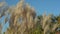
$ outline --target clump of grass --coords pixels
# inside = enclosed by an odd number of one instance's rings
[[[35,13],[34,9],[32,8],[27,4],[26,5],[22,2],[24,1],[20,1],[16,6],[16,7],[12,9],[15,9],[10,12],[11,16],[9,21],[9,25],[10,25],[7,31],[9,32],[11,30],[10,34],[11,33],[14,34],[18,34],[16,33],[21,34],[29,34],[29,29],[33,28],[34,26]],[[22,22],[17,23],[19,22],[18,21],[20,18]],[[24,5],[25,5],[25,6],[24,7]],[[13,11],[13,12],[12,13],[12,11]],[[21,17],[22,17],[23,18],[21,18]],[[8,34],[9,34],[9,33],[8,32]]]

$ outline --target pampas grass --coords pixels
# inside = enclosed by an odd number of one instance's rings
[[[20,0],[22,1],[18,2],[16,6],[11,6],[7,8],[9,9],[6,9],[6,12],[2,12],[2,15],[0,12],[0,17],[4,16],[11,15],[9,16],[10,18],[11,19],[7,19],[8,17],[5,18],[5,22],[9,21],[9,28],[7,28],[7,32],[6,30],[5,34],[49,34],[54,32],[55,30],[59,25],[58,23],[52,23],[51,21],[51,17],[53,16],[49,15],[46,15],[45,12],[42,16],[42,18],[41,16],[39,20],[38,16],[37,18],[34,8],[29,5],[30,4],[24,3],[24,0]],[[3,2],[0,6],[0,7],[4,4]],[[1,32],[1,28],[0,29]],[[4,14],[3,15],[3,13],[4,13]],[[53,24],[53,25],[52,26],[52,24]],[[1,24],[0,26],[1,27]]]
[[[29,29],[33,28],[34,25],[34,19],[35,19],[34,17],[35,17],[35,12],[33,8],[29,7],[29,5],[27,4],[24,6],[24,3],[23,3],[24,1],[21,0],[21,1],[16,5],[15,9],[13,8],[13,10],[10,9],[11,11],[10,14],[11,14],[10,21],[9,21],[9,28],[8,28],[9,30],[6,31],[8,31],[11,30],[12,32],[11,32],[12,34],[16,34],[19,33],[19,34],[29,34]],[[22,17],[22,23],[21,23],[18,25],[18,20],[20,17]],[[14,11],[12,12],[12,11]],[[23,6],[24,6],[24,7]],[[9,33],[8,34],[9,34]]]

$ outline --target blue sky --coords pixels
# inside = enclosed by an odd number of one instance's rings
[[[37,15],[43,14],[46,10],[47,15],[48,14],[52,14],[51,13],[55,15],[58,15],[60,12],[60,0],[25,0],[25,2],[29,4],[33,7],[35,8]],[[20,1],[18,0],[6,0],[6,2],[7,2],[9,6],[14,5],[15,5]]]
[[[35,8],[37,15],[43,14],[45,11],[47,14],[51,14],[51,13],[55,15],[58,15],[60,12],[60,0],[25,0],[25,2],[29,4],[33,7]],[[18,0],[5,0],[6,2],[9,6],[14,5],[15,5],[20,1]],[[2,0],[0,0],[0,1],[1,1]]]
[[[43,14],[46,10],[47,14],[51,14],[51,13],[55,15],[58,15],[60,12],[60,0],[27,0],[29,1],[26,0],[26,2],[27,2],[35,8],[38,15]]]
[[[29,4],[33,7],[35,8],[37,15],[40,15],[44,13],[45,11],[48,15],[49,14],[59,15],[60,13],[60,0],[25,0],[25,2]],[[18,0],[5,0],[6,2],[9,6],[15,5],[20,1]],[[9,27],[5,24],[6,25],[2,28],[7,27]],[[0,0],[1,3],[2,0]],[[0,21],[1,23],[1,18]],[[3,31],[5,30],[4,28]],[[3,21],[2,20],[2,22],[3,22]]]

